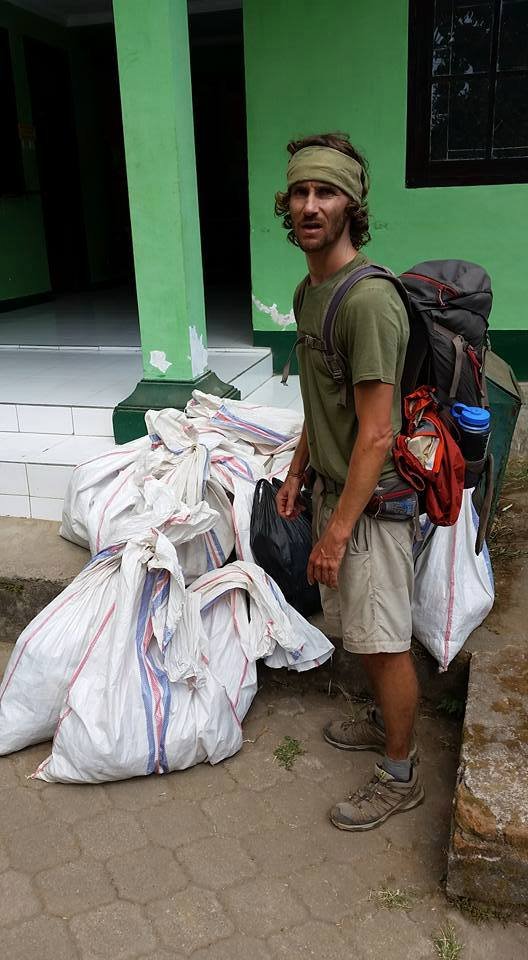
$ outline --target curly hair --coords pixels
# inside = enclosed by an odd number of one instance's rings
[[[349,217],[350,239],[355,248],[358,249],[368,243],[371,238],[369,230],[369,214],[367,202],[367,197],[369,186],[368,165],[366,160],[350,142],[349,135],[341,132],[330,133],[310,136],[288,142],[287,149],[291,156],[303,148],[311,146],[322,146],[337,150],[355,159],[363,169],[361,180],[363,188],[362,197],[360,202],[351,198],[347,210]],[[278,191],[275,195],[275,215],[282,218],[282,225],[288,232],[287,239],[294,245],[299,246],[297,238],[292,228],[292,221],[289,211],[290,189],[285,192]]]

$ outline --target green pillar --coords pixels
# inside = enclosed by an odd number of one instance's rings
[[[143,378],[130,397],[119,404],[114,411],[114,433],[118,443],[145,434],[143,415],[148,408],[184,407],[195,387],[218,396],[238,396],[236,389],[221,382],[208,368],[195,156],[186,0],[113,0],[137,292],[143,360]]]

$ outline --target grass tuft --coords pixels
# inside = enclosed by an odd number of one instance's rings
[[[458,941],[456,933],[451,923],[449,923],[439,931],[437,935],[431,938],[436,951],[437,957],[441,960],[458,960],[461,954],[463,944]]]
[[[287,770],[291,770],[296,759],[305,753],[305,751],[298,740],[285,735],[281,742],[276,748],[273,755],[276,761]]]
[[[375,899],[378,904],[388,909],[395,909],[406,910],[410,909],[413,905],[414,898],[412,893],[403,889],[397,888],[382,887],[379,891],[371,891],[370,895],[370,899]]]

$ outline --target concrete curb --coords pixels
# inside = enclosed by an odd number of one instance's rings
[[[468,695],[454,805],[448,864],[447,893],[451,898],[465,898],[489,905],[495,910],[525,914],[528,897],[528,815],[527,734],[528,652],[525,643],[503,646],[499,650],[476,653],[471,660]]]
[[[14,642],[28,623],[76,577],[89,560],[89,551],[64,540],[59,535],[60,524],[56,522],[4,517],[0,517],[0,556],[2,557],[0,583],[0,638]]]

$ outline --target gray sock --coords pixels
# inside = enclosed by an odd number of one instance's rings
[[[385,731],[385,726],[382,712],[381,708],[377,705],[375,705],[374,712],[374,720],[376,724],[381,730]]]
[[[397,780],[403,782],[407,782],[411,779],[412,765],[410,759],[400,760],[394,760],[385,755],[382,761],[381,765],[383,769]]]

